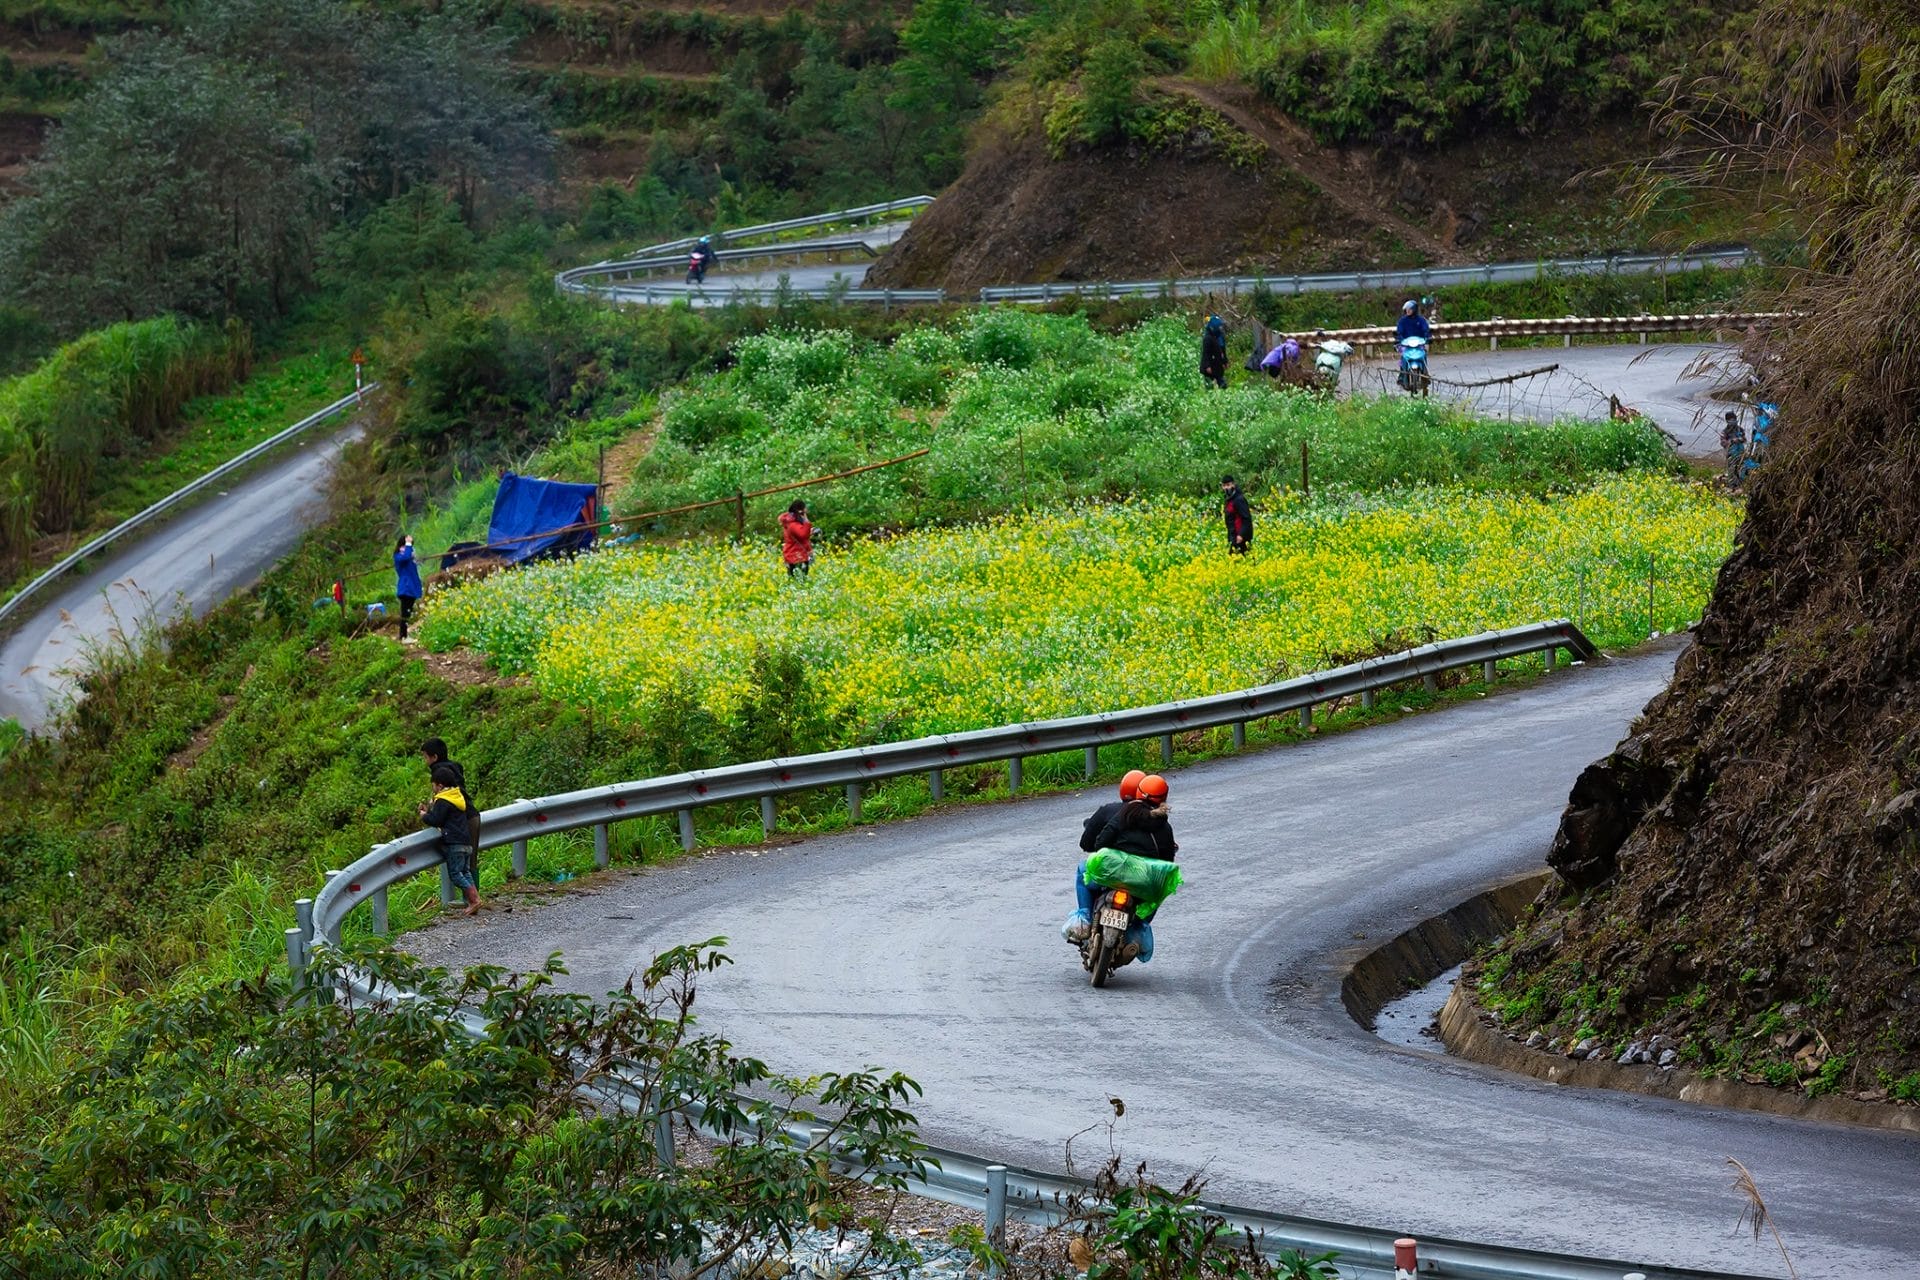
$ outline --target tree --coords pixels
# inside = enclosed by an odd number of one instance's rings
[[[47,153],[28,175],[29,193],[7,210],[0,240],[8,288],[66,330],[143,317],[167,310],[216,315],[285,304],[325,202],[326,188],[305,137],[278,109],[261,78],[248,69],[208,61],[167,40],[139,38],[116,47],[114,64],[50,139]]]
[[[107,69],[58,129],[24,181],[29,193],[0,215],[0,285],[13,299],[33,304],[65,331],[172,310],[214,316],[283,312],[312,271],[314,246],[327,226],[422,184],[446,190],[471,221],[485,193],[518,191],[542,171],[552,143],[531,100],[511,83],[504,41],[447,12],[403,18],[367,13],[335,0],[203,0],[176,36],[141,34],[106,42]]]
[[[44,1136],[10,1156],[0,1178],[0,1254],[19,1274],[54,1280],[115,1274],[230,1280],[275,1276],[571,1277],[654,1272],[759,1274],[776,1245],[800,1224],[867,1228],[873,1242],[854,1274],[911,1257],[876,1221],[859,1218],[844,1182],[818,1152],[754,1139],[792,1120],[811,1123],[853,1173],[897,1190],[923,1166],[906,1101],[919,1090],[904,1076],[867,1071],[792,1081],[697,1030],[691,1015],[697,978],[727,962],[714,942],[670,950],[603,1002],[550,990],[559,961],[524,979],[481,968],[455,979],[387,949],[363,950],[353,960],[375,979],[418,990],[423,998],[385,1005],[299,996],[264,978],[146,1002],[132,1009],[112,1050],[73,1076]],[[693,1105],[722,1137],[702,1168],[667,1163],[654,1144],[654,1110]],[[343,957],[327,952],[316,975],[327,983],[345,976]],[[470,1038],[455,1021],[465,1011],[485,1020],[486,1038]]]

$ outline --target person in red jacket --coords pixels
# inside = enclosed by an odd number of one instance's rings
[[[779,518],[783,539],[783,557],[789,577],[807,575],[813,558],[812,545],[813,526],[809,522],[805,500],[795,500]]]
[[[1244,555],[1251,547],[1253,530],[1252,514],[1248,503],[1233,475],[1229,474],[1222,478],[1223,511],[1229,550],[1233,554]]]

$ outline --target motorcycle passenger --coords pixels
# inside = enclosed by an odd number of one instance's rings
[[[1136,798],[1139,783],[1147,776],[1143,770],[1133,769],[1123,776],[1118,787],[1119,799],[1099,806],[1083,825],[1083,832],[1079,843],[1083,852],[1091,854],[1103,847],[1096,840],[1110,821],[1120,813],[1126,803]],[[1091,892],[1085,880],[1086,863],[1083,858],[1076,869],[1075,882],[1076,909],[1062,926],[1062,936],[1071,943],[1077,943],[1084,939],[1090,926]]]
[[[1174,861],[1179,848],[1170,824],[1169,785],[1161,775],[1148,775],[1139,782],[1136,798],[1126,803],[1096,837],[1099,847],[1165,861]],[[1155,948],[1151,924],[1142,919],[1128,930],[1119,957],[1121,963],[1136,959],[1143,963],[1150,962]]]

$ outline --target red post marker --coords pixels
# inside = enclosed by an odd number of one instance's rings
[[[1412,1280],[1418,1271],[1417,1252],[1417,1240],[1409,1237],[1395,1239],[1394,1246],[1396,1280]]]

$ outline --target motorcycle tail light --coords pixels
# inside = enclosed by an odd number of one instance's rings
[[[1117,907],[1122,907],[1126,906],[1129,900],[1129,894],[1124,890],[1116,890],[1113,895],[1113,904]]]

